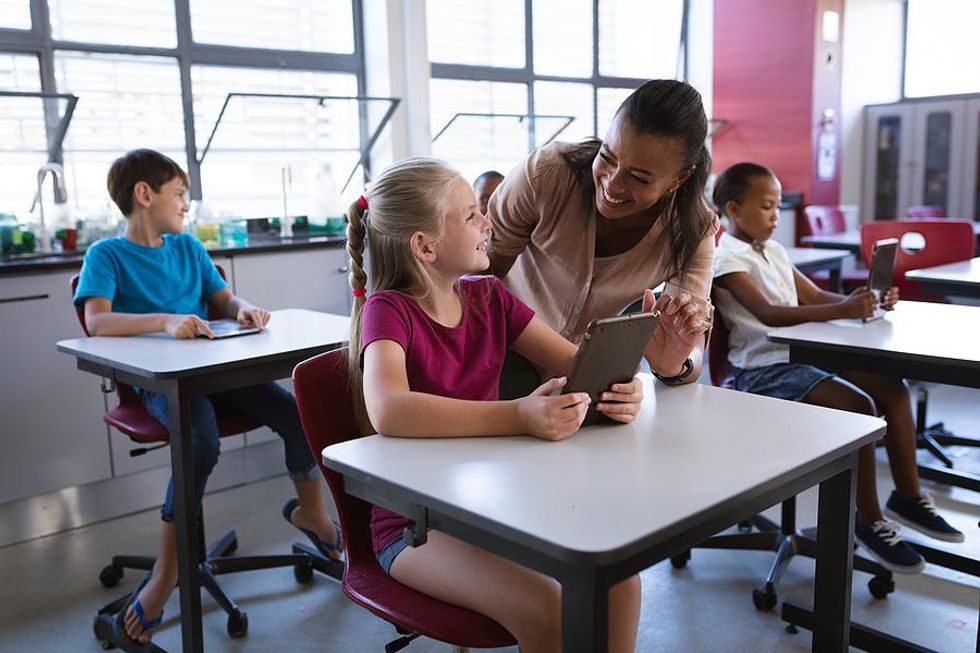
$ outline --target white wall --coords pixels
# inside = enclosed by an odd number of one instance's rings
[[[842,175],[840,191],[840,204],[860,205],[862,184],[864,131],[863,110],[864,105],[897,101],[901,94],[901,86],[903,19],[903,0],[846,0],[843,23],[842,105],[841,110],[843,146]],[[861,207],[861,218],[869,208]]]

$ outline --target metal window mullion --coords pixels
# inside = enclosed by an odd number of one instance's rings
[[[907,100],[906,91],[907,56],[909,23],[908,19],[909,7],[909,0],[904,0],[902,7],[902,31],[901,52],[900,75],[900,96],[899,101],[903,101]]]
[[[189,0],[175,0],[175,16],[177,40],[177,55],[179,70],[185,141],[185,152],[187,163],[191,199],[201,200],[203,196],[203,187],[200,164],[197,155],[191,70],[192,59],[191,52],[192,38]]]
[[[536,121],[533,117],[535,113],[535,98],[533,44],[533,0],[525,0],[525,68],[524,72],[527,77],[527,112],[531,117],[528,122],[528,151],[532,151],[536,144]]]
[[[39,58],[41,88],[43,92],[52,93],[58,92],[54,67],[49,8],[47,0],[31,0],[32,33],[38,41],[40,46],[37,50]],[[57,146],[57,136],[59,131],[60,119],[58,108],[59,104],[57,99],[47,99],[42,101],[45,127],[48,161],[63,164],[64,160],[63,149]],[[62,193],[57,184],[54,184],[54,195],[55,203],[63,203],[67,201],[66,193]]]
[[[600,73],[599,58],[599,4],[600,0],[593,0],[592,42],[593,50],[592,90],[593,108],[593,134],[598,135],[598,85],[596,81],[599,77]]]
[[[364,35],[363,4],[362,0],[352,0],[352,10],[354,37],[354,49],[357,60],[358,72],[356,76],[357,94],[362,97],[368,95],[367,89]],[[370,130],[367,102],[358,102],[359,136],[360,150],[365,153],[362,169],[362,183],[370,180],[371,160],[370,150],[366,151]]]
[[[682,0],[682,13],[680,31],[680,39],[678,56],[683,57],[682,74],[682,81],[688,82],[689,72],[689,61],[688,54],[689,30],[690,0]]]

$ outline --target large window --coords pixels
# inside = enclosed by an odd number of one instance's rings
[[[314,216],[324,206],[340,203],[315,191],[327,175],[338,190],[358,162],[365,124],[355,101],[331,101],[234,98],[202,164],[201,157],[228,93],[356,96],[364,94],[363,53],[356,47],[360,0],[103,0],[0,0],[0,90],[75,94],[79,99],[61,150],[55,138],[66,100],[0,96],[0,174],[11,183],[0,184],[0,212],[13,211],[27,224],[37,217],[29,213],[38,167],[50,158],[65,164],[69,207],[79,218],[110,210],[104,177],[111,161],[128,150],[145,146],[166,153],[189,171],[194,198],[204,197],[214,214],[278,216],[282,209],[283,168],[293,180],[287,186],[290,213]],[[31,24],[32,5],[51,20],[49,25]],[[351,192],[355,193],[363,177],[355,177]]]
[[[904,92],[906,96],[915,97],[980,92],[980,42],[977,38],[976,28],[980,21],[980,4],[975,0],[908,0]]]
[[[637,2],[628,0],[426,0],[428,47],[432,68],[430,91],[433,154],[451,160],[469,179],[491,167],[506,173],[528,150],[551,140],[559,130],[557,140],[574,141],[597,135],[601,137],[622,100],[645,79],[683,77],[683,17],[688,0]]]

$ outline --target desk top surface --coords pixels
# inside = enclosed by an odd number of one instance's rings
[[[395,486],[412,500],[525,542],[529,537],[566,551],[597,554],[619,550],[643,538],[668,536],[731,507],[732,498],[771,488],[788,474],[810,471],[867,443],[883,432],[884,422],[876,418],[695,384],[669,388],[643,373],[645,399],[638,419],[630,425],[588,427],[563,442],[552,443],[526,436],[447,439],[417,439],[370,436],[325,448],[322,455],[325,464],[346,474]]]
[[[801,238],[803,242],[845,246],[860,246],[860,229],[833,234],[805,236]],[[980,237],[980,222],[975,221],[972,224],[975,236]]]
[[[175,339],[164,333],[122,337],[92,337],[64,340],[57,343],[58,350],[80,358],[147,376],[168,376],[246,361],[259,360],[346,342],[348,335],[349,317],[298,309],[272,311],[270,322],[265,330],[257,334],[214,340],[201,338],[184,340]]]
[[[785,247],[787,253],[792,264],[795,266],[824,263],[831,263],[844,260],[852,257],[854,253],[849,250],[843,249],[822,249],[791,247]]]
[[[980,330],[980,307],[921,302],[899,301],[894,311],[886,313],[884,318],[865,323],[860,320],[834,320],[826,322],[812,322],[774,329],[768,332],[769,340],[785,344],[817,345],[827,349],[880,355],[927,359],[942,363],[980,367],[980,343],[975,336]]]
[[[966,285],[980,285],[980,257],[976,257],[970,260],[915,270],[910,271],[906,273],[906,278],[921,281],[935,281]]]

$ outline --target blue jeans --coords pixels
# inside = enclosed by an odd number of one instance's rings
[[[296,482],[315,478],[317,469],[302,428],[294,398],[290,393],[274,382],[261,384],[205,396],[191,396],[190,403],[191,440],[196,501],[199,510],[207,479],[217,462],[220,451],[219,433],[214,404],[229,409],[244,417],[269,427],[283,439],[286,465],[290,478]],[[166,427],[170,426],[166,396],[142,389],[141,398],[149,413]],[[160,517],[166,521],[174,521],[173,497],[173,478],[170,479]]]

